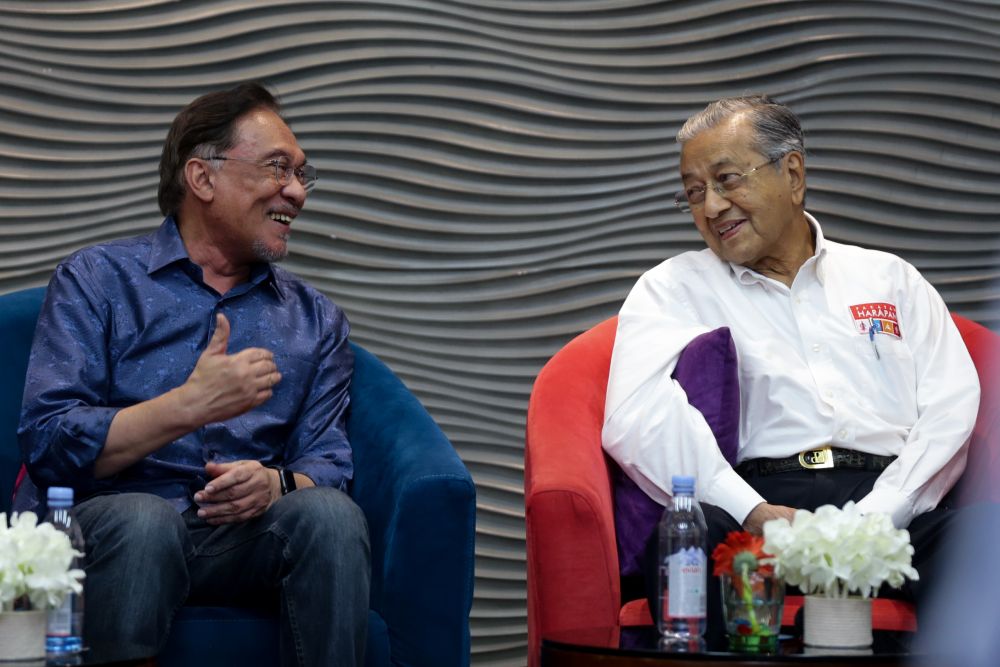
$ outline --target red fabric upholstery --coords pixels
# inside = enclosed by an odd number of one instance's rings
[[[525,495],[529,665],[538,665],[541,634],[564,629],[615,626],[621,606],[619,565],[614,530],[610,481],[601,443],[606,386],[617,321],[614,317],[573,339],[544,366],[534,384],[528,408],[525,454]]]
[[[529,403],[525,453],[525,481],[529,666],[538,666],[540,641],[544,634],[564,629],[651,624],[651,618],[646,600],[622,601],[609,475],[601,443],[606,388],[617,318],[610,318],[572,340],[545,365],[536,379]],[[989,482],[1000,479],[1000,336],[960,316],[953,316],[979,372],[984,395],[970,450],[970,464],[958,488],[963,502],[985,499],[1000,500],[1000,486]],[[873,626],[882,629],[915,629],[916,621],[911,604],[878,598],[873,605]],[[785,622],[790,625],[803,598],[791,595],[786,599]]]
[[[957,498],[960,504],[969,504],[979,501],[1000,502],[1000,445],[1000,336],[979,324],[957,315],[952,315],[954,320],[965,342],[977,370],[981,389],[980,409],[971,440],[966,469],[957,487]]]

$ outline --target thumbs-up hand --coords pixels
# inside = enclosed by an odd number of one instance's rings
[[[205,349],[200,356],[194,369],[182,388],[187,395],[188,404],[197,415],[196,422],[203,424],[225,420],[244,413],[268,400],[273,394],[273,388],[281,379],[271,352],[262,348],[248,348],[232,355],[227,353],[230,328],[227,318],[219,312],[216,317],[216,328]]]

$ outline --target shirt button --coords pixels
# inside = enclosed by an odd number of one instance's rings
[[[813,344],[812,347],[812,351],[818,354],[821,350],[821,345],[819,344]]]
[[[835,393],[831,390],[827,390],[824,392],[824,396],[828,399],[832,399]]]
[[[846,439],[848,434],[847,431],[843,429],[839,431],[838,436],[841,440]]]

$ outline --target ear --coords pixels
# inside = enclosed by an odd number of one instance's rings
[[[214,197],[214,185],[216,174],[208,165],[206,161],[199,158],[190,158],[184,166],[184,176],[187,191],[199,200],[205,203],[210,203]]]
[[[792,202],[799,206],[803,205],[805,197],[806,181],[806,172],[804,156],[799,151],[793,151],[788,154],[786,164],[787,164],[789,183],[792,193]]]

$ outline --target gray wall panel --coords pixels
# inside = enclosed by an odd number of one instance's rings
[[[526,0],[337,2],[123,1],[117,2],[0,2],[0,292],[45,283],[58,259],[84,245],[153,228],[159,221],[155,203],[156,167],[165,130],[178,108],[202,92],[250,78],[267,79],[282,96],[294,129],[322,177],[295,227],[288,267],[312,281],[348,310],[357,340],[380,355],[418,394],[457,446],[479,486],[476,597],[472,619],[474,660],[479,665],[521,665],[526,642],[522,462],[525,406],[534,376],[548,357],[574,334],[614,313],[637,276],[663,258],[702,245],[691,223],[670,204],[678,183],[674,134],[685,117],[718,96],[766,90],[800,112],[807,132],[810,207],[831,238],[899,252],[931,278],[953,309],[997,327],[1000,215],[1000,2],[955,0],[783,1]]]

